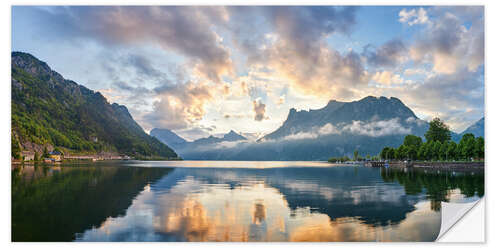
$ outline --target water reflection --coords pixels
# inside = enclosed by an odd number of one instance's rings
[[[12,241],[70,241],[75,239],[75,233],[94,227],[99,227],[107,218],[123,216],[134,199],[145,186],[168,174],[172,169],[161,169],[133,168],[106,166],[79,167],[58,167],[26,166],[12,169]]]
[[[53,240],[65,230],[67,235],[56,240],[69,240],[68,234],[76,241],[432,241],[437,237],[440,227],[439,201],[453,201],[462,202],[480,197],[484,194],[483,174],[424,173],[359,167],[334,167],[314,166],[302,167],[297,163],[290,163],[290,168],[283,166],[277,168],[260,165],[258,169],[218,167],[194,167],[197,163],[186,162],[189,167],[161,168],[144,168],[156,163],[135,163],[144,167],[70,168],[62,167],[56,175],[53,169],[32,171],[24,170],[13,173],[13,187],[22,183],[16,190],[31,189],[52,189],[61,182],[78,183],[79,178],[85,179],[73,190],[59,189],[49,192],[56,196],[90,197],[85,200],[87,210],[91,204],[97,206],[88,211],[72,212],[70,216],[77,216],[86,223],[66,229],[60,228],[55,235],[45,240]],[[16,222],[16,234],[19,240],[34,240],[18,232],[27,227],[42,227],[37,224],[48,222],[31,216],[29,226],[19,227],[27,221],[20,218],[31,211],[24,209],[12,220]],[[46,196],[19,195],[15,197],[13,188],[13,207],[30,206],[35,203],[47,203]],[[51,203],[51,208],[62,206],[56,211],[46,211],[45,216],[58,223],[54,227],[61,227],[65,223],[72,223],[67,216],[61,217],[54,213],[78,204]],[[91,194],[85,189],[93,185],[98,189]],[[32,231],[38,240],[48,236]],[[115,178],[119,172],[123,178]],[[39,174],[39,179],[30,177]],[[51,183],[46,186],[40,182]]]

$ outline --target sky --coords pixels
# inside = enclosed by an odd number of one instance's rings
[[[110,103],[126,105],[135,120],[148,132],[153,128],[168,128],[189,140],[226,133],[232,129],[253,139],[276,130],[286,118],[290,108],[305,110],[323,108],[329,100],[354,101],[370,95],[375,96],[397,97],[425,121],[439,116],[456,132],[460,132],[484,116],[484,8],[473,6],[207,6],[95,6],[12,6],[12,50],[30,53],[64,76],[104,95]]]

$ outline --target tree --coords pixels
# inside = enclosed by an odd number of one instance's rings
[[[384,160],[388,159],[387,155],[390,148],[388,147],[384,147],[380,153],[380,158]]]
[[[441,144],[439,151],[439,159],[442,160],[448,160],[447,154],[447,150],[449,142],[445,142]]]
[[[354,161],[357,161],[358,159],[358,150],[355,150],[354,153]]]
[[[480,136],[481,137],[477,137],[475,141],[475,157],[478,159],[484,159],[484,138]]]
[[[407,154],[409,159],[412,160],[416,160],[417,158],[418,153],[418,149],[416,145],[411,145],[407,147]]]
[[[447,149],[446,153],[447,159],[451,159],[456,160],[457,158],[457,144],[453,141],[452,141],[447,144]]]
[[[473,134],[469,133],[463,135],[459,143],[459,147],[461,158],[466,160],[470,160],[475,154],[475,139]]]
[[[449,128],[440,118],[436,117],[430,122],[428,131],[425,133],[425,137],[427,141],[438,141],[442,143],[451,139],[451,133]]]
[[[388,160],[392,160],[395,159],[395,149],[393,148],[389,148],[388,152],[387,153],[387,158]]]
[[[396,154],[395,157],[396,159],[401,160],[407,159],[407,147],[404,145],[400,145],[400,148],[399,146],[395,153]]]
[[[38,153],[39,152],[35,151],[34,156],[34,161],[39,161],[39,157],[40,158]]]
[[[432,141],[431,144],[432,144],[431,151],[432,155],[431,159],[434,160],[439,160],[439,154],[441,147],[442,143],[439,141]]]
[[[418,136],[412,135],[411,134],[406,136],[405,136],[403,144],[408,147],[411,146],[416,146],[417,148],[421,146],[422,144],[422,138]]]
[[[365,157],[366,160],[370,160],[371,158],[370,154],[367,154]]]
[[[17,140],[14,136],[11,136],[11,156],[15,159],[21,159],[21,153],[20,155],[21,149],[19,145],[19,142]]]
[[[48,158],[50,155],[48,153],[47,147],[44,147],[42,157],[44,158]]]
[[[426,144],[421,144],[423,145],[419,147],[417,154],[417,159],[420,160],[426,160]]]

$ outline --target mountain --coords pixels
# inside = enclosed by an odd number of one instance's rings
[[[155,128],[150,131],[150,135],[156,138],[163,143],[175,149],[187,142],[185,139],[179,136],[170,130],[166,129]]]
[[[460,132],[460,136],[465,135],[463,134],[471,133],[476,137],[482,136],[484,139],[484,117],[482,118],[470,126],[461,133]]]
[[[358,150],[360,155],[377,155],[384,146],[398,147],[408,133],[423,137],[429,126],[427,122],[418,118],[413,111],[396,98],[377,97],[369,96],[360,100],[351,102],[341,102],[333,100],[321,109],[306,111],[298,111],[294,108],[290,109],[288,116],[281,126],[271,133],[254,142],[249,140],[223,141],[223,138],[211,137],[200,139],[186,145],[176,151],[185,159],[203,160],[325,160],[333,156],[352,155],[354,151]]]
[[[181,157],[184,155],[192,156],[191,153],[193,153],[197,156],[189,159],[205,159],[197,154],[208,150],[209,151],[212,149],[216,149],[219,144],[224,143],[235,143],[243,141],[247,141],[247,138],[239,134],[232,130],[221,137],[210,136],[192,141],[187,141],[173,132],[167,129],[154,128],[150,134],[155,137],[162,142],[172,147],[179,153]],[[210,157],[206,159],[212,159]]]
[[[232,130],[230,132],[224,135],[223,136],[223,141],[237,141],[246,140],[248,139]]]
[[[308,132],[315,127],[322,127],[328,124],[336,126],[341,126],[345,124],[350,124],[354,121],[362,123],[367,123],[379,121],[387,121],[392,119],[396,119],[403,125],[407,125],[412,129],[412,133],[423,136],[427,128],[426,126],[418,126],[418,122],[423,125],[425,122],[418,119],[413,112],[398,99],[394,97],[389,98],[368,96],[358,101],[348,102],[338,102],[334,100],[330,101],[325,107],[317,110],[304,111],[298,111],[295,109],[290,109],[288,116],[282,126],[275,131],[262,138],[265,139],[279,139],[294,134],[302,132]]]
[[[48,65],[29,54],[20,52],[12,52],[11,58],[12,90],[12,98],[11,102],[12,116],[11,124],[12,134],[12,146],[21,150],[31,150],[40,152],[45,147],[51,148],[58,147],[74,153],[86,153],[113,152],[138,157],[151,157],[174,158],[178,155],[170,148],[155,138],[146,134],[129,113],[126,107],[115,103],[111,104],[100,93],[89,89],[70,80],[65,79],[58,73],[52,70]]]

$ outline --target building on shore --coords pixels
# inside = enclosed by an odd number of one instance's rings
[[[62,159],[62,153],[58,151],[53,151],[49,152],[49,158],[56,162],[60,162]]]

